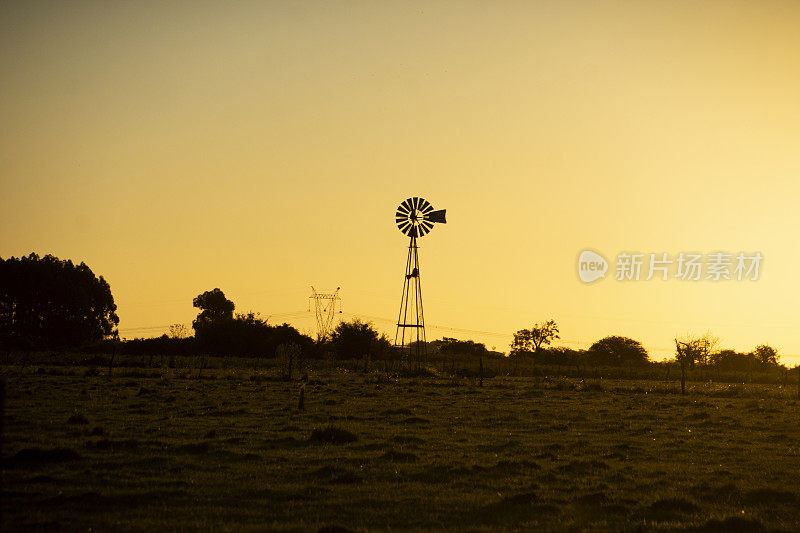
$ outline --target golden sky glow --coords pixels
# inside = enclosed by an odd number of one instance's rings
[[[242,312],[253,310],[311,333],[313,321],[306,309],[311,284],[325,292],[341,285],[345,312],[371,318],[393,338],[407,244],[392,220],[397,203],[415,194],[448,211],[448,222],[421,240],[420,256],[427,323],[492,333],[487,335],[429,328],[429,340],[444,335],[475,339],[506,351],[513,331],[553,317],[567,346],[584,347],[608,333],[636,337],[658,359],[668,356],[674,335],[712,330],[725,346],[747,351],[760,342],[777,346],[788,363],[799,363],[800,327],[800,248],[795,237],[800,220],[800,2],[326,2],[21,2],[0,5],[0,117],[0,256],[46,253],[85,262],[110,282],[119,310],[123,337],[159,335],[168,324],[193,320],[192,297],[219,286]],[[618,252],[762,252],[762,278],[754,282],[613,281],[613,277],[586,286],[576,278],[576,258],[587,247],[613,260]]]

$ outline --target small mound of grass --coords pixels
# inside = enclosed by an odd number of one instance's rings
[[[382,459],[393,462],[415,462],[419,459],[417,456],[411,453],[404,452],[400,452],[395,450],[389,450],[381,456],[381,460]]]
[[[652,503],[649,508],[652,512],[661,513],[668,513],[691,514],[698,512],[700,509],[697,505],[682,498],[673,498],[669,499],[661,499]]]
[[[539,498],[537,494],[532,492],[522,493],[504,497],[501,501],[502,504],[513,505],[530,505],[535,504],[539,502]]]
[[[314,429],[311,434],[309,440],[310,442],[322,444],[342,444],[351,443],[357,441],[358,439],[356,435],[348,431],[338,427],[330,425],[322,429]]]
[[[197,443],[192,443],[179,446],[175,448],[175,451],[182,453],[186,453],[194,455],[201,455],[206,453],[210,450],[210,446],[208,442],[199,442]]]
[[[129,450],[138,448],[140,444],[140,441],[136,439],[123,439],[117,440],[105,439],[101,439],[96,441],[87,441],[84,446],[88,449],[113,451],[118,450]]]
[[[346,528],[341,526],[335,525],[330,525],[321,527],[317,531],[317,533],[352,533],[352,530]]]
[[[306,445],[306,441],[301,441],[292,436],[287,436],[271,439],[265,439],[258,449],[279,449],[300,447]],[[227,442],[235,442],[228,438]],[[237,442],[242,439],[237,439]]]
[[[571,473],[586,474],[599,471],[604,471],[610,469],[609,465],[602,461],[592,460],[587,461],[575,460],[566,465],[558,466],[557,471],[564,473]]]
[[[334,466],[325,466],[313,471],[309,475],[314,479],[326,481],[332,484],[355,484],[360,483],[364,480],[354,472],[350,470]]]
[[[730,517],[722,520],[714,519],[711,520],[693,530],[697,532],[708,533],[727,533],[731,532],[744,533],[756,533],[765,531],[764,526],[759,521],[738,517]]]
[[[395,436],[391,438],[392,442],[402,445],[418,445],[423,444],[427,441],[421,438],[410,436]]]
[[[605,492],[599,491],[601,492],[596,492],[584,494],[580,496],[576,497],[575,501],[580,504],[590,506],[594,506],[603,504],[608,502],[608,497]]]
[[[403,415],[412,415],[412,410],[405,408],[401,408],[399,409],[394,409],[386,410],[380,413],[382,416]]]
[[[10,467],[19,466],[35,466],[45,464],[54,464],[77,460],[82,457],[74,450],[69,448],[58,447],[60,448],[43,449],[39,448],[26,448],[19,451],[11,458],[6,462]]]
[[[88,420],[83,414],[78,413],[73,415],[68,418],[67,423],[77,425],[85,425],[90,424]]]
[[[532,470],[540,470],[541,466],[535,462],[524,460],[501,460],[492,467],[493,470],[508,472],[516,472]]]
[[[401,422],[408,424],[425,424],[429,423],[429,420],[421,417],[410,417],[405,419]]]
[[[790,503],[794,503],[797,499],[797,495],[792,492],[779,490],[768,488],[750,490],[742,495],[742,502],[746,505],[769,505]]]

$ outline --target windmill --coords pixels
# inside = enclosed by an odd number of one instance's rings
[[[410,238],[400,310],[398,318],[395,345],[400,348],[403,359],[412,355],[411,343],[416,341],[414,352],[419,368],[426,353],[426,344],[417,242],[418,238],[424,236],[432,230],[435,223],[446,223],[446,210],[434,210],[433,206],[423,198],[413,197],[407,199],[398,206],[396,213],[396,223],[401,232]],[[405,351],[406,342],[410,343],[408,352]],[[407,332],[410,327],[411,331]]]

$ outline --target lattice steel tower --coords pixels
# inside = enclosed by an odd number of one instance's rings
[[[334,293],[328,294],[318,293],[312,285],[312,294],[308,300],[314,300],[317,325],[317,338],[318,342],[322,342],[328,339],[332,331],[337,301],[342,302],[338,294],[340,287],[338,287]],[[341,314],[341,304],[340,302],[340,312]]]
[[[418,369],[422,364],[423,358],[427,357],[423,306],[421,288],[417,240],[431,231],[435,223],[446,223],[446,210],[435,210],[429,202],[419,197],[413,197],[406,200],[399,205],[396,212],[396,222],[401,232],[410,237],[401,302],[396,331],[395,346],[401,349],[402,359],[411,361],[413,356],[417,361]],[[415,342],[412,354],[411,344]]]

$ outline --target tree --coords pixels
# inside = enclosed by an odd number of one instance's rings
[[[686,371],[687,367],[694,368],[695,363],[708,364],[715,359],[714,355],[714,351],[719,339],[708,332],[702,336],[698,336],[687,335],[682,338],[675,338],[676,348],[676,359],[680,363],[681,371],[681,393],[685,395],[685,385]]]
[[[471,340],[464,341],[453,338],[444,337],[440,340],[433,341],[429,344],[436,349],[443,355],[464,355],[476,357],[484,356],[488,353],[484,343],[477,343]]]
[[[193,299],[193,306],[200,309],[200,312],[192,324],[197,341],[203,351],[222,355],[231,339],[231,330],[233,319],[234,303],[226,298],[223,292],[218,287],[212,290],[204,292]]]
[[[709,364],[718,370],[737,371],[751,371],[757,364],[754,354],[740,353],[732,349],[723,349],[712,353],[709,357]]]
[[[530,329],[524,329],[516,332],[511,346],[511,356],[515,356],[532,352],[537,355],[543,345],[549,345],[554,340],[560,338],[557,324],[552,319],[546,322],[536,324]]]
[[[187,329],[185,325],[180,323],[176,323],[169,326],[169,338],[176,339],[181,339],[187,337]]]
[[[608,336],[594,343],[589,349],[589,356],[592,361],[597,364],[605,364],[618,366],[623,365],[641,365],[649,362],[649,357],[647,352],[640,342],[633,339],[621,336]]]
[[[376,351],[382,351],[380,344],[388,344],[388,340],[384,336],[380,336],[373,326],[371,322],[363,322],[357,318],[349,322],[340,322],[330,336],[337,355],[340,359],[353,358],[361,358]]]
[[[98,342],[105,337],[116,337],[119,320],[109,284],[101,275],[99,279],[83,261],[78,266],[69,260],[61,260],[51,255],[40,257],[32,252],[28,257],[0,259],[0,344],[6,348],[45,349],[75,348]]]
[[[778,353],[776,349],[768,345],[763,344],[758,346],[753,350],[753,354],[758,361],[763,365],[778,365]]]
[[[234,303],[226,298],[223,292],[218,287],[212,290],[204,292],[193,299],[193,306],[200,309],[201,311],[193,322],[192,326],[196,332],[211,324],[233,319]]]

